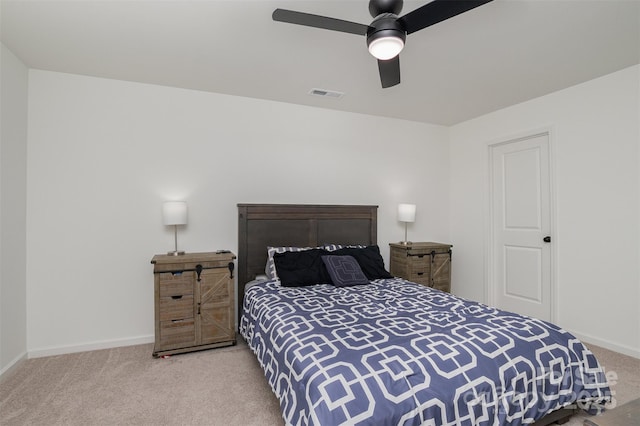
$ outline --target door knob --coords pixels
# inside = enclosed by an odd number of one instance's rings
[[[543,239],[544,242],[546,243],[550,243],[551,241],[551,237],[549,236],[545,236]]]

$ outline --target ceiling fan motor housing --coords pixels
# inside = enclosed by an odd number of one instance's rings
[[[397,15],[399,15],[402,10],[403,4],[403,0],[370,0],[369,5],[369,10],[372,17],[375,18],[379,15],[385,13],[391,13]]]
[[[383,37],[396,37],[401,39],[403,43],[406,41],[406,32],[404,28],[397,18],[397,15],[390,13],[385,13],[378,16],[370,25],[367,31],[367,47],[374,41]]]

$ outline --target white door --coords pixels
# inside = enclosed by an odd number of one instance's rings
[[[549,134],[541,134],[508,142],[491,147],[491,194],[492,252],[490,257],[492,270],[490,285],[493,302],[499,308],[549,321],[552,321],[551,245],[550,182]]]

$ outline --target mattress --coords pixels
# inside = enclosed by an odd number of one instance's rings
[[[272,389],[279,399],[285,423],[291,425],[385,424],[422,425],[509,425],[530,424],[550,412],[573,404],[593,414],[611,398],[605,375],[593,354],[573,335],[548,322],[500,310],[400,279],[373,280],[370,284],[339,288],[328,284],[288,288],[282,287],[276,279],[259,282],[246,290],[239,330],[256,356]]]

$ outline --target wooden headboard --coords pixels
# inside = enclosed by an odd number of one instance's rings
[[[241,313],[245,284],[264,272],[267,259],[267,246],[276,246],[314,247],[325,244],[359,244],[368,245],[377,244],[377,206],[353,205],[303,205],[281,204],[238,204],[238,280],[237,315]]]

